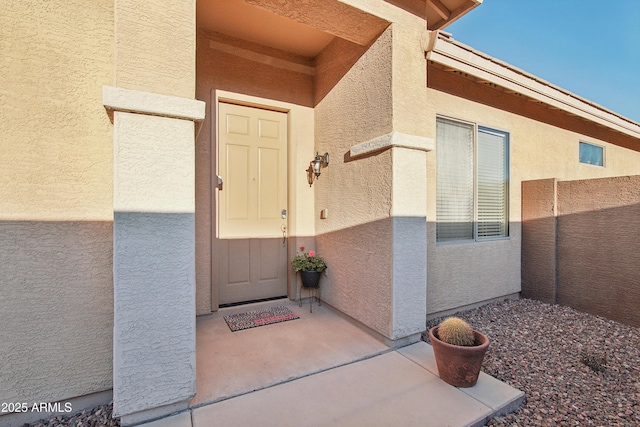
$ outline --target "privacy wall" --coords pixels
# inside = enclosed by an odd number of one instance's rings
[[[522,296],[541,300],[549,303],[565,305],[634,326],[640,326],[640,285],[638,240],[640,236],[640,176],[621,177],[568,181],[559,181],[552,179],[522,182]]]

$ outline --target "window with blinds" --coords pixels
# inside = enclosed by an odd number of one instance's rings
[[[509,142],[508,133],[445,118],[437,118],[437,140],[436,158],[437,165],[436,204],[436,238],[438,242],[462,240],[479,240],[504,237],[508,237],[508,214]]]

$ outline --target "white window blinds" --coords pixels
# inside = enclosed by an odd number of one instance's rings
[[[473,125],[458,122],[439,118],[437,122],[437,146],[436,153],[437,169],[436,210],[437,220],[436,233],[438,241],[473,239],[474,203],[473,188],[474,184],[473,147],[473,137],[474,129]]]
[[[509,142],[507,133],[439,117],[437,121],[436,177],[437,181],[436,188],[436,237],[437,241],[476,240],[508,236],[508,183],[509,171],[508,148]]]
[[[485,128],[478,128],[477,163],[477,238],[502,237],[507,235],[507,187],[508,183],[507,136],[504,132],[493,131]]]

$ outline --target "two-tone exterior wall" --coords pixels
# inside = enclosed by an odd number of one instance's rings
[[[113,238],[113,129],[101,101],[101,85],[114,83],[114,1],[99,0],[94,2],[75,1],[48,3],[37,1],[4,2],[0,14],[0,76],[0,275],[0,402],[44,402],[71,401],[76,409],[110,401],[112,384],[113,290],[112,256]],[[0,414],[0,425],[11,425],[10,415]],[[92,394],[93,400],[78,401],[73,398]]]
[[[103,87],[103,103],[110,112],[113,122],[114,173],[113,177],[114,247],[113,267],[114,277],[114,415],[120,416],[122,425],[138,423],[184,409],[195,393],[195,138],[197,123],[204,118],[204,104],[195,100],[195,1],[116,0],[114,87]]]
[[[435,135],[436,117],[440,115],[470,122],[508,132],[510,141],[509,212],[509,238],[492,241],[446,244],[436,243],[436,152],[428,153],[428,186],[427,190],[428,206],[428,287],[427,310],[430,315],[518,293],[521,289],[521,252],[522,236],[521,213],[521,181],[549,178],[568,180],[630,175],[640,173],[640,153],[611,143],[607,140],[583,134],[561,127],[563,118],[559,112],[554,115],[559,119],[558,127],[527,117],[532,112],[521,109],[514,100],[512,104],[514,113],[437,90],[429,89],[429,106],[428,110],[430,133]],[[604,168],[579,162],[579,141],[604,146],[606,159]],[[474,84],[450,74],[450,80],[459,82],[460,87],[465,86],[470,94]],[[492,97],[508,100],[509,96],[495,90]],[[611,139],[615,140],[618,136],[611,131]],[[478,87],[485,88],[480,83],[474,83]],[[572,124],[566,119],[568,128]],[[443,72],[435,69],[434,74]]]
[[[0,176],[0,307],[1,337],[0,400],[4,402],[70,402],[74,411],[111,400],[114,387],[115,413],[124,416],[123,425],[146,417],[125,419],[132,414],[191,398],[195,379],[194,220],[194,121],[201,120],[205,110],[193,99],[195,84],[195,1],[112,1],[47,3],[38,1],[12,2],[0,12],[2,54]],[[0,425],[20,425],[48,414],[39,413],[2,415]]]
[[[426,294],[426,154],[431,142],[426,136],[426,119],[419,111],[426,109],[427,95],[425,78],[426,64],[420,45],[420,37],[426,25],[423,19],[387,4],[356,2],[356,6],[392,23],[355,61],[342,78],[323,94],[316,107],[316,151],[332,153],[334,160],[319,181],[315,183],[316,237],[318,250],[329,265],[322,280],[323,298],[330,304],[375,330],[391,341],[409,339],[424,329]],[[330,48],[317,58],[318,67],[334,68],[349,61],[349,49]],[[320,219],[320,212],[327,209],[327,219]]]

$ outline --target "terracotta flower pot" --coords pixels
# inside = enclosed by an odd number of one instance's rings
[[[472,387],[476,384],[480,371],[484,356],[489,346],[490,342],[487,336],[474,330],[475,341],[477,345],[473,346],[459,346],[449,344],[440,340],[437,335],[438,326],[430,328],[429,335],[435,356],[439,374],[441,379],[453,386],[465,388]]]
[[[299,272],[301,277],[302,286],[306,288],[318,288],[322,272],[320,272],[313,270],[302,270]]]

